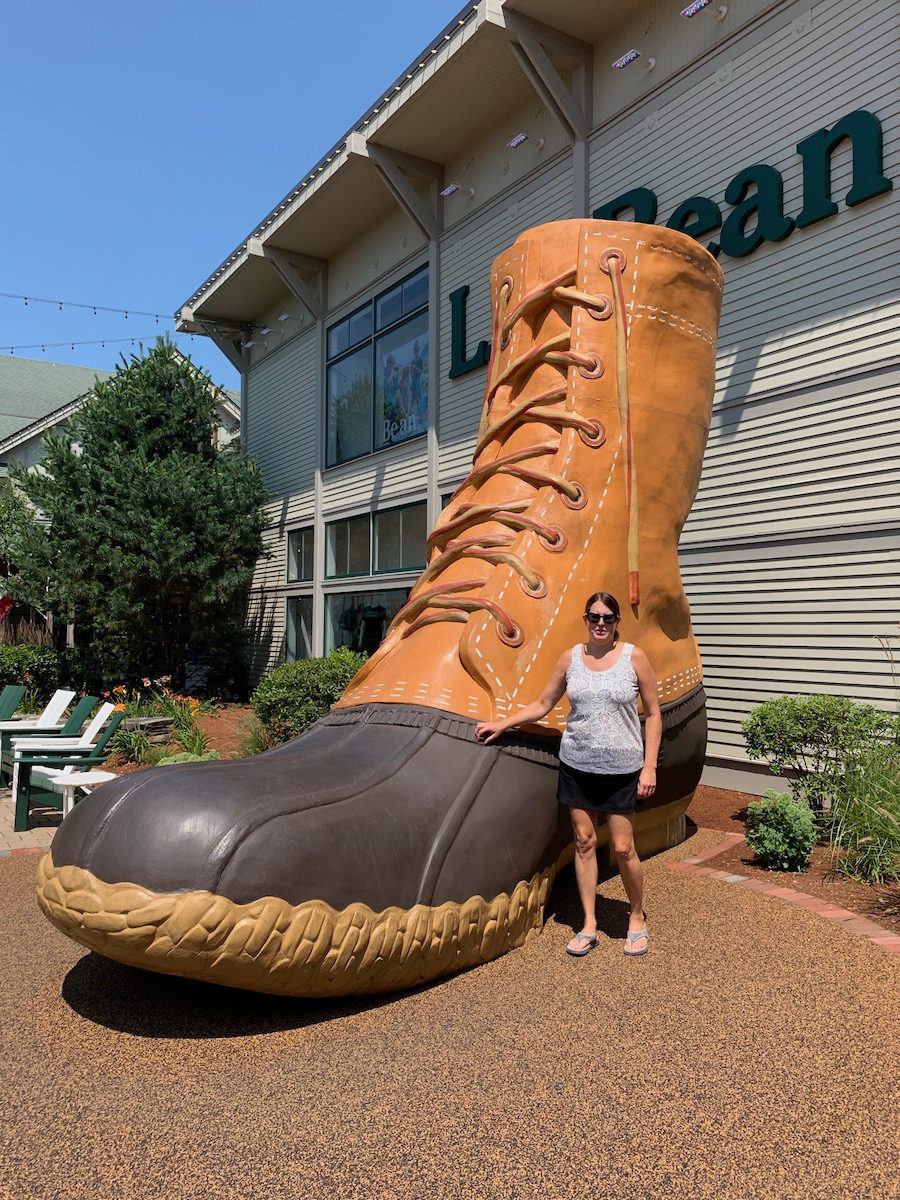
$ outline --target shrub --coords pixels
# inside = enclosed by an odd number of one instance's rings
[[[328,713],[350,681],[363,665],[367,656],[354,653],[342,646],[324,658],[302,660],[286,663],[274,669],[258,687],[251,700],[252,708],[268,736],[276,744],[298,735]]]
[[[894,745],[875,745],[865,750],[856,766],[847,773],[828,818],[834,866],[843,873],[873,883],[880,884],[900,879],[900,748]]]
[[[0,687],[9,684],[24,684],[42,696],[49,697],[59,683],[59,662],[55,651],[49,646],[30,644],[0,644]]]
[[[788,794],[769,790],[763,798],[748,805],[746,828],[747,841],[763,866],[770,870],[798,871],[806,869],[817,838],[813,813],[809,806]]]
[[[741,725],[751,759],[765,759],[774,774],[790,773],[793,777],[791,787],[795,798],[806,801],[816,812],[829,808],[839,790],[841,778],[859,759],[864,750],[879,741],[900,739],[900,724],[897,719],[868,705],[859,704],[845,698],[826,695],[786,696],[766,701],[755,709]]]
[[[208,750],[200,754],[195,754],[186,752],[165,756],[159,759],[156,765],[161,766],[175,765],[192,762],[208,761],[218,759],[219,755],[218,751],[214,750]]]

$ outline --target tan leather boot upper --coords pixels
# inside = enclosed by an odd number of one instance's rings
[[[388,702],[434,707],[479,720],[507,716],[538,698],[559,655],[582,637],[581,615],[586,597],[600,589],[614,594],[622,605],[621,637],[642,647],[655,668],[664,705],[697,688],[703,675],[678,566],[677,543],[697,489],[711,411],[723,274],[715,260],[692,239],[664,227],[573,219],[525,231],[492,266],[493,350],[473,470],[454,495],[429,540],[428,564],[380,648],[346,690],[338,706]],[[565,725],[564,704],[542,724],[549,732]]]

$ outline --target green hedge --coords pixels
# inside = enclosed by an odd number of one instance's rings
[[[768,790],[763,798],[748,805],[746,826],[747,840],[762,865],[770,870],[791,871],[802,871],[806,869],[816,840],[816,833],[813,813],[807,804],[797,800],[789,794]]]
[[[350,681],[366,661],[366,655],[353,653],[348,648],[338,648],[324,658],[294,661],[275,668],[259,686],[251,699],[251,706],[272,743],[280,743],[300,734],[329,712]]]
[[[0,687],[10,684],[26,686],[42,697],[48,697],[58,685],[60,669],[58,657],[53,647],[30,644],[0,644]]]
[[[900,742],[900,721],[894,716],[844,697],[818,694],[803,696],[784,696],[768,700],[754,709],[741,726],[750,758],[766,760],[772,773],[789,775],[794,798],[807,803],[815,811],[827,810],[840,793],[845,776],[866,750],[875,745]]]

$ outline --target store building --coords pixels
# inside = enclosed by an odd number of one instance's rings
[[[593,0],[483,0],[464,9],[180,309],[179,329],[208,334],[242,373],[243,443],[259,461],[272,496],[267,547],[253,586],[250,635],[257,678],[281,660],[348,644],[372,649],[423,565],[425,533],[469,466],[479,419],[490,330],[488,284],[491,261],[523,229],[553,219],[589,215],[656,222],[683,229],[716,252],[726,275],[716,402],[700,491],[681,543],[682,569],[704,660],[710,722],[708,781],[762,790],[764,777],[749,775],[739,724],[753,706],[773,694],[830,691],[886,706],[897,703],[880,636],[896,634],[900,610],[900,491],[897,480],[900,301],[900,203],[892,186],[900,149],[900,7],[892,0],[737,0],[724,4],[666,0],[600,5]]]

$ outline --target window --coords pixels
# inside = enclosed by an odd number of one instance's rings
[[[314,531],[312,526],[304,529],[289,531],[288,536],[288,573],[287,577],[289,582],[312,580],[314,571]]]
[[[332,466],[426,433],[428,416],[428,270],[426,266],[330,328],[327,335],[327,466]]]
[[[336,577],[352,575],[368,575],[371,569],[370,556],[370,515],[367,514],[354,518],[332,522],[326,526],[326,577]]]
[[[311,596],[290,597],[287,602],[286,637],[286,658],[290,661],[312,657],[312,632],[313,600]]]
[[[326,525],[326,578],[396,571],[421,569],[425,564],[426,540],[426,504],[422,502],[398,508],[331,522]]]
[[[426,504],[420,503],[374,514],[374,571],[381,572],[414,569],[425,566],[426,536]]]
[[[375,652],[383,639],[391,620],[406,601],[410,590],[401,588],[381,591],[332,594],[325,598],[325,654],[340,646],[371,654]]]

